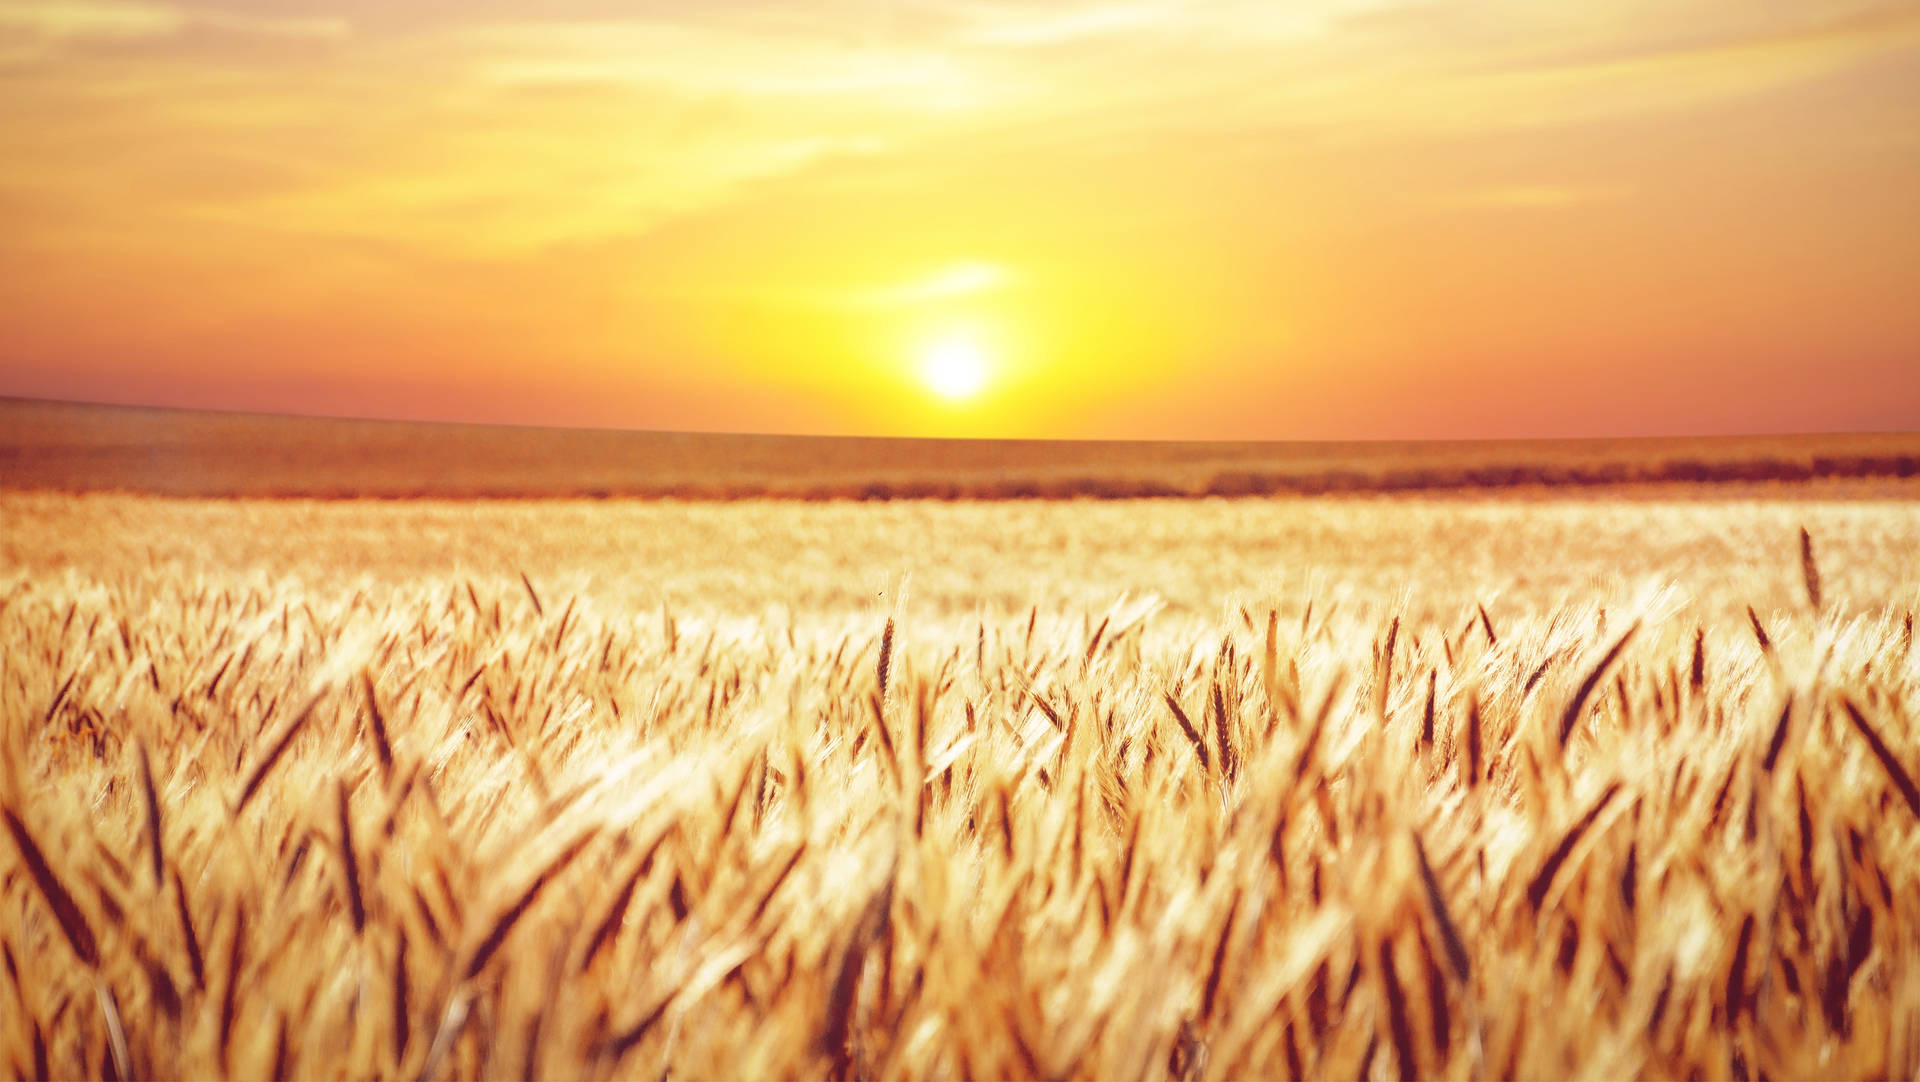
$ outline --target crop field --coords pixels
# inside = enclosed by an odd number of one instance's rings
[[[1920,674],[1911,625],[1920,600],[1920,503],[1908,498],[1729,498],[1701,488],[1566,498],[1407,497],[995,502],[297,501],[0,492],[0,950],[0,1071],[21,1077],[525,1078],[1914,1078],[1920,1066]]]

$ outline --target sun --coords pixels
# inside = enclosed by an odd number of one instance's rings
[[[935,396],[950,402],[961,402],[974,398],[985,389],[989,376],[989,357],[978,342],[969,336],[954,334],[936,340],[924,347],[919,359],[921,381]]]

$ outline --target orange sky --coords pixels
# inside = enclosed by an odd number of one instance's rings
[[[1389,0],[739,0],[0,0],[0,394],[332,414],[663,428],[948,435],[1275,438],[1480,437],[1920,428],[1920,8],[1910,1],[1588,0],[1584,2]]]

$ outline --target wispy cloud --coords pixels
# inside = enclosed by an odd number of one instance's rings
[[[1007,287],[1014,279],[1014,274],[1005,267],[991,262],[966,261],[953,264],[925,276],[902,282],[855,291],[847,297],[854,305],[870,307],[891,307],[926,303],[993,292]]]
[[[227,0],[0,0],[0,25],[15,38],[0,58],[37,66],[8,90],[19,113],[66,117],[62,132],[29,120],[0,135],[0,146],[42,190],[93,185],[80,140],[114,146],[122,178],[144,180],[149,216],[171,213],[329,236],[376,236],[465,252],[496,253],[651,230],[785,178],[891,155],[922,170],[993,169],[1025,161],[1057,173],[1108,149],[1278,147],[1311,170],[1313,147],[1368,146],[1517,132],[1684,111],[1795,85],[1920,43],[1920,14],[1907,7],[1845,7],[1825,16],[1762,17],[1726,0],[1700,0],[1681,12],[1661,5],[1543,8],[1510,0],[1500,9],[1523,33],[1422,0],[1316,0],[1283,6],[1237,0],[1090,0],[1044,8],[998,0],[882,6],[850,0],[808,6],[661,2],[642,16],[600,0],[415,5],[403,30],[367,0],[291,0],[254,6]],[[1430,204],[1545,208],[1614,197],[1579,177],[1555,185],[1436,189]],[[198,34],[332,41],[326,64],[283,69],[263,50],[237,43],[210,56],[206,42],[176,57],[159,47]],[[133,41],[157,46],[110,64],[61,61],[66,51]],[[262,180],[251,192],[191,179],[233,170]]]
[[[1437,196],[1435,201],[1441,206],[1453,209],[1467,209],[1554,210],[1588,204],[1620,201],[1631,197],[1633,189],[1624,185],[1533,184],[1519,183],[1493,186]]]
[[[588,22],[518,21],[477,26],[453,33],[448,45],[469,55],[473,73],[487,84],[511,87],[591,86],[756,98],[856,98],[869,107],[951,106],[978,92],[964,66],[938,50],[846,41],[842,36],[790,30],[773,35],[733,24],[695,19],[622,19]]]
[[[186,15],[178,9],[162,5],[114,0],[10,0],[0,4],[0,26],[11,32],[62,40],[93,38],[122,39],[174,32],[186,24]]]
[[[199,28],[268,36],[339,39],[347,37],[352,29],[350,21],[340,16],[277,15],[198,9],[188,6],[127,0],[0,0],[0,29],[52,42],[107,41],[163,37]]]
[[[1592,58],[1545,57],[1511,65],[1496,64],[1435,78],[1409,113],[1435,130],[1488,130],[1521,129],[1686,110],[1774,91],[1854,67],[1875,58],[1913,52],[1920,44],[1920,9],[1909,9],[1756,31],[1696,42],[1602,51]]]
[[[969,26],[958,34],[961,43],[1030,47],[1051,46],[1166,29],[1180,24],[1185,14],[1184,5],[1152,0],[1122,0],[1039,11],[1031,4],[979,5],[966,8]]]

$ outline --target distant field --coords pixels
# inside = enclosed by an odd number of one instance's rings
[[[98,407],[0,399],[0,489],[135,492],[180,496],[579,497],[994,498],[1246,495],[1366,492],[1587,489],[1707,483],[1754,494],[1920,495],[1920,433],[1650,440],[1341,444],[916,440],[662,433],[386,423]]]
[[[1913,1078],[1920,1065],[1920,669],[1911,626],[1920,601],[1920,501],[1860,499],[1351,499],[829,503],[796,502],[183,500],[145,496],[0,493],[0,1064],[18,1077],[633,1078]]]

